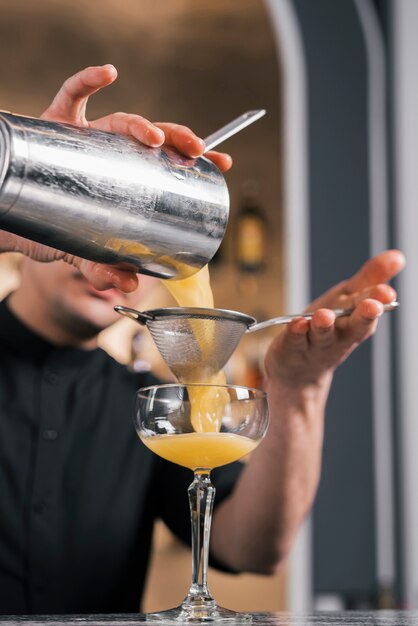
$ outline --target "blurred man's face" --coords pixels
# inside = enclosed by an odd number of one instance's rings
[[[91,337],[120,319],[120,315],[114,311],[113,307],[117,304],[134,307],[138,305],[140,294],[149,289],[155,279],[139,276],[139,288],[134,293],[126,294],[115,288],[104,291],[98,291],[84,278],[76,268],[61,261],[50,263],[38,263],[25,258],[22,270],[22,282],[19,289],[23,289],[28,301],[28,306],[36,306],[49,320],[81,338]]]

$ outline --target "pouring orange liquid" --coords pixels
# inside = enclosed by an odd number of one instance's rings
[[[193,388],[191,385],[188,389],[191,406],[191,422],[196,433],[219,432],[224,406],[230,400],[227,392],[223,395],[219,393],[219,389],[203,388]],[[180,306],[214,308],[214,302],[213,294],[210,284],[210,278],[207,264],[197,273],[185,279],[176,281],[165,281],[165,285]],[[221,371],[205,380],[198,382],[210,385],[226,385],[225,372]],[[205,347],[202,342],[210,341],[210,337],[200,340],[202,352],[204,353]]]
[[[165,459],[194,471],[194,479],[188,490],[192,525],[192,583],[186,599],[178,608],[157,614],[156,620],[161,617],[169,622],[181,624],[191,622],[234,623],[243,622],[234,613],[218,607],[209,592],[207,584],[208,559],[213,500],[215,489],[210,480],[210,472],[214,468],[236,461],[254,450],[264,435],[268,418],[266,399],[264,393],[250,392],[244,388],[225,385],[225,374],[221,372],[196,385],[184,379],[180,385],[168,385],[170,391],[167,395],[167,386],[155,386],[138,392],[138,410],[136,416],[137,431],[144,444],[153,452]],[[181,306],[194,306],[213,307],[213,297],[210,289],[208,269],[204,268],[200,274],[192,278],[167,284]],[[202,357],[211,339],[210,334],[200,341],[200,333],[190,340],[197,340]],[[189,405],[183,395],[185,385],[187,386]],[[190,422],[183,417],[189,414],[194,432],[190,432]],[[220,385],[212,384],[216,380]]]

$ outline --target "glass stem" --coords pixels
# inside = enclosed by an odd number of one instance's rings
[[[189,591],[188,598],[189,601],[211,601],[212,599],[207,586],[208,564],[210,534],[215,488],[210,480],[210,471],[206,470],[196,470],[194,480],[188,490],[191,517],[192,539],[192,584]]]

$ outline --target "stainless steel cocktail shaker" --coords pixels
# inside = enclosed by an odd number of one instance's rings
[[[130,138],[106,132],[0,112],[0,228],[53,247],[94,261],[133,267],[139,272],[167,279],[188,277],[209,262],[221,243],[227,224],[229,208],[229,196],[224,178],[215,165],[206,158],[188,159],[169,148],[149,148]]]

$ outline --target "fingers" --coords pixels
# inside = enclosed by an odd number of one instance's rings
[[[94,128],[105,131],[131,136],[148,146],[153,147],[159,147],[164,143],[165,137],[164,132],[159,128],[146,119],[138,115],[131,114],[119,112],[100,118],[88,124]]]
[[[174,147],[187,157],[195,158],[203,154],[204,146],[201,139],[196,136],[188,127],[169,123],[164,123],[154,124],[139,115],[130,114],[118,112],[90,122],[90,126],[97,129],[132,136],[146,145],[153,147],[158,147],[165,143]],[[229,154],[211,151],[204,155],[210,160],[223,172],[229,170],[232,166],[232,159]]]
[[[63,260],[74,265],[81,271],[81,272],[93,285],[96,289],[103,290],[115,287],[124,292],[129,293],[135,290],[138,286],[138,278],[135,272],[120,269],[115,267],[84,260],[70,255],[66,255]]]
[[[287,326],[286,330],[273,341],[266,358],[266,373],[271,378],[278,378],[287,385],[296,386],[316,385],[325,379],[330,380],[330,376],[337,366],[341,364],[357,346],[373,334],[377,328],[378,319],[383,312],[383,304],[379,301],[371,298],[367,298],[359,302],[352,314],[348,317],[342,318],[336,318],[334,313],[328,309],[320,309],[315,312],[311,321],[300,318],[295,320]]]
[[[354,346],[368,337],[375,331],[378,318],[383,314],[384,310],[381,302],[370,297],[359,302],[351,315],[343,318],[336,318],[335,314],[329,309],[320,309],[316,311],[310,322],[303,319],[296,320],[289,325],[287,335],[287,340],[295,348],[305,348],[331,350],[339,343],[345,348]]]
[[[191,129],[186,126],[170,123],[155,123],[165,134],[165,143],[175,148],[185,155],[191,158],[196,158],[203,155],[205,148],[204,141],[195,134]],[[213,151],[209,151],[204,155],[210,160],[224,173],[232,167],[232,159],[229,154]]]
[[[115,66],[109,65],[85,68],[65,81],[52,103],[42,116],[43,118],[85,126],[87,125],[85,114],[86,107],[89,96],[93,94],[102,88],[112,83],[117,78],[117,72]]]
[[[301,351],[308,349],[309,345],[308,334],[310,330],[310,322],[305,319],[302,318],[294,320],[288,325],[283,334],[283,343],[292,349]]]
[[[205,147],[203,140],[198,137],[192,130],[185,126],[172,123],[156,123],[155,125],[163,131],[165,135],[165,143],[173,147],[186,156],[193,158],[199,157],[203,154]]]
[[[383,305],[379,300],[368,298],[361,301],[357,306],[350,317],[351,317],[353,322],[359,322],[366,323],[369,321],[373,321],[382,315],[384,311]]]
[[[327,309],[319,309],[314,315],[311,321],[310,327],[309,338],[310,342],[313,347],[317,347],[321,349],[328,349],[332,347],[335,341],[335,324],[336,318],[334,313]]]
[[[325,307],[330,308],[355,306],[360,300],[366,297],[376,298],[384,303],[388,303],[392,301],[396,298],[396,292],[390,287],[384,284],[402,270],[405,265],[405,257],[399,250],[388,250],[367,261],[353,277],[336,285],[323,294],[309,305],[306,310],[310,311]]]
[[[347,320],[347,325],[345,333],[348,340],[352,342],[359,342],[364,340],[374,333],[376,329],[378,318],[382,315],[384,311],[382,303],[376,300],[368,298],[360,302]]]
[[[362,301],[366,299],[374,299],[384,304],[388,304],[396,300],[397,294],[395,290],[390,285],[384,284],[379,284],[354,293],[341,295],[338,300],[338,307],[345,308],[352,308],[357,306]]]
[[[132,136],[148,146],[157,147],[164,143],[175,148],[184,155],[190,158],[196,158],[203,155],[205,147],[203,140],[196,135],[191,129],[186,126],[172,123],[152,123],[141,116],[118,112],[91,122],[90,126],[98,129]],[[204,155],[210,160],[224,173],[232,167],[232,159],[229,154],[212,151]]]
[[[90,126],[97,129],[130,136],[151,147],[158,147],[165,143],[175,148],[189,158],[196,158],[202,155],[205,149],[204,141],[186,126],[172,123],[162,123],[154,124],[139,115],[129,114],[120,112],[105,116],[89,123],[86,119],[86,108],[89,97],[102,88],[112,83],[117,78],[117,69],[112,65],[89,67],[82,70],[66,80],[51,104],[41,117],[55,121],[70,123],[80,126]],[[232,167],[232,159],[228,154],[212,151],[206,155],[223,173]]]
[[[405,262],[405,257],[399,250],[387,250],[367,261],[354,276],[345,282],[344,287],[346,293],[351,293],[362,290],[372,285],[387,282],[403,269]]]
[[[327,309],[318,309],[310,322],[304,319],[296,320],[290,324],[285,340],[290,348],[309,351],[314,354],[316,350],[327,351],[331,354],[338,340],[335,325],[336,318],[334,313]],[[317,364],[318,368],[322,364],[319,360]]]
[[[51,105],[43,115],[45,118],[72,123],[83,126],[89,126],[102,130],[132,136],[148,146],[155,147],[162,145],[165,138],[164,133],[150,122],[141,116],[124,113],[115,113],[96,120],[88,124],[85,115],[88,98],[100,89],[112,83],[117,78],[117,72],[113,65],[106,65],[95,67],[90,67],[83,70],[66,80]]]
[[[229,170],[232,166],[233,162],[231,156],[226,153],[221,153],[213,151],[209,151],[204,155],[211,161],[219,168],[221,172],[225,172]]]
[[[371,299],[376,300],[384,304],[388,304],[396,300],[397,294],[395,290],[390,285],[384,284],[377,284],[370,288],[365,289],[360,293],[356,295],[353,305],[356,305],[363,300],[367,299]]]
[[[308,337],[311,350],[314,352],[319,350],[321,355],[318,359],[332,369],[338,366],[357,346],[368,338],[376,331],[378,319],[384,312],[382,303],[370,298],[361,301],[349,317],[341,318],[336,318],[332,311],[325,309],[318,310],[312,318]]]

